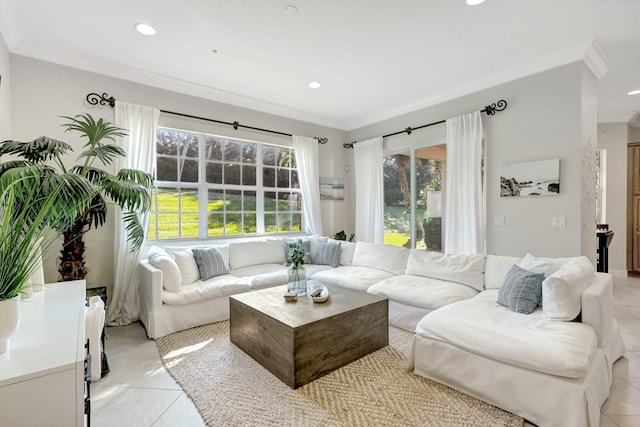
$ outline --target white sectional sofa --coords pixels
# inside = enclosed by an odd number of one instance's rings
[[[308,238],[312,263],[306,263],[307,278],[389,297],[389,320],[392,325],[415,332],[410,364],[416,374],[443,383],[522,417],[541,426],[598,426],[600,407],[609,394],[612,377],[612,365],[625,351],[620,331],[613,316],[611,275],[595,272],[586,257],[555,259],[536,258],[528,254],[523,258],[489,255],[450,255],[363,242],[351,243],[313,236]],[[280,238],[260,241],[231,243],[220,248],[228,272],[204,281],[187,282],[197,275],[193,261],[188,266],[189,248],[167,248],[181,272],[169,271],[156,258],[154,267],[148,260],[141,261],[140,276],[141,320],[152,339],[183,329],[229,318],[228,298],[231,294],[286,283],[285,244]],[[520,308],[497,304],[508,295],[519,303],[528,297],[520,288],[515,298],[505,283],[515,264],[526,273],[519,285],[537,276],[542,295],[541,302],[530,304],[531,314],[514,312]],[[341,245],[340,257],[326,265],[316,265],[318,244],[327,242]],[[165,278],[177,274],[185,283],[170,291]]]

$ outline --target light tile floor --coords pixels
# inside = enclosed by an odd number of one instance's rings
[[[111,372],[101,380],[92,384],[92,427],[113,426],[143,427],[152,426],[203,426],[204,422],[190,400],[163,367],[155,342],[147,339],[143,328],[138,322],[129,326],[108,328],[106,348]],[[614,313],[622,330],[628,353],[614,364],[614,379],[609,398],[602,407],[601,427],[640,427],[640,278],[614,277]]]

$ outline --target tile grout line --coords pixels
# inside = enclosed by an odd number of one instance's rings
[[[151,424],[150,427],[151,427],[157,423],[167,412],[176,402],[184,393],[185,395],[184,391],[181,391],[178,395],[165,409]]]

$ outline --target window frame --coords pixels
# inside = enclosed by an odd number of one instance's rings
[[[265,193],[273,193],[277,194],[285,192],[292,195],[297,194],[300,201],[302,195],[299,183],[299,173],[295,159],[295,152],[292,146],[235,137],[194,130],[190,130],[169,126],[158,126],[156,133],[155,159],[154,170],[157,177],[157,136],[161,131],[191,134],[197,137],[198,157],[198,182],[181,182],[178,168],[175,181],[164,181],[154,180],[152,203],[147,241],[156,242],[191,240],[231,239],[235,238],[265,236],[276,236],[301,233],[304,228],[303,203],[298,201],[299,210],[295,209],[293,203],[289,203],[290,210],[281,212],[289,214],[289,229],[280,231],[279,212],[280,204],[276,198],[276,231],[267,231],[265,225],[265,214],[272,214],[265,211]],[[221,183],[207,183],[207,166],[213,159],[206,159],[206,143],[209,138],[219,139],[223,143],[221,158],[213,161],[215,163],[221,163],[224,170],[227,164],[236,164],[240,166],[240,177],[244,176],[243,166],[255,164],[244,162],[242,147],[239,161],[226,161],[225,156],[225,146],[228,141],[243,144],[256,144],[256,180],[255,185],[243,185],[241,177],[240,184],[225,184],[223,178]],[[228,233],[227,210],[227,203],[223,203],[223,234],[209,236],[209,216],[213,211],[209,210],[209,190],[223,192],[225,202],[227,198],[227,191],[240,191],[243,208],[239,211],[234,210],[229,213],[240,215],[240,233]],[[195,190],[198,198],[198,236],[183,237],[182,214],[193,214],[193,212],[183,212],[181,195],[183,190]],[[286,150],[292,159],[289,166],[267,165],[263,164],[263,147],[274,147],[279,150]],[[274,168],[276,172],[284,167],[289,172],[289,187],[278,187],[277,174],[274,187],[264,187],[263,176],[265,166]],[[179,196],[177,211],[158,211],[158,189],[175,189]],[[245,232],[246,214],[253,214],[253,210],[246,212],[244,202],[244,192],[254,192],[256,199],[255,213],[256,217],[255,232]],[[161,238],[162,232],[159,227],[159,219],[163,214],[178,215],[177,236]],[[297,188],[292,181],[293,171],[298,172]],[[299,216],[299,227],[295,227],[294,217]],[[175,158],[180,162],[180,153],[177,151]]]

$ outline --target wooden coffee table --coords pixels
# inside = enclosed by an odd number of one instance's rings
[[[309,296],[299,296],[297,302],[286,302],[283,297],[286,290],[286,285],[230,296],[230,340],[278,378],[294,389],[383,347],[388,345],[388,298],[336,286],[327,286],[330,293],[329,301],[315,304]]]

